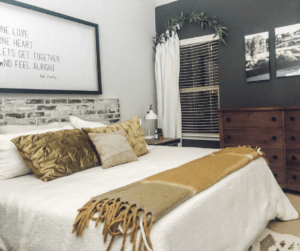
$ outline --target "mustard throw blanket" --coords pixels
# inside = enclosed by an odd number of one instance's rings
[[[93,198],[80,209],[74,224],[73,232],[76,232],[78,236],[81,236],[84,228],[88,226],[90,218],[96,222],[96,228],[99,222],[104,222],[103,234],[105,243],[109,234],[111,237],[107,250],[110,250],[112,244],[115,236],[123,234],[123,244],[120,250],[124,250],[125,243],[127,236],[133,244],[132,250],[148,250],[152,250],[152,244],[150,240],[150,232],[152,224],[161,218],[170,211],[194,195],[206,189],[233,172],[243,167],[253,160],[261,156],[259,152],[247,146],[232,148],[226,148],[172,169],[162,172],[126,186],[116,189]],[[136,243],[137,235],[139,228],[141,232],[140,238],[138,243]]]

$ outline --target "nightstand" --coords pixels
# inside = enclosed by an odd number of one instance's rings
[[[178,146],[178,143],[180,143],[180,138],[164,138],[163,140],[147,139],[145,139],[146,143],[149,145],[154,145],[171,146]]]

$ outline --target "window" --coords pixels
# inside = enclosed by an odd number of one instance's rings
[[[219,79],[218,56],[218,37],[213,39],[213,35],[196,38],[183,40],[180,41],[180,73],[179,82],[180,96],[182,115],[182,135],[183,139],[213,140],[218,141],[219,139],[219,133],[218,114],[215,110],[219,108]]]

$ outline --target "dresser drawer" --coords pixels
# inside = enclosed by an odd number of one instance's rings
[[[284,166],[279,167],[277,166],[274,167],[271,163],[270,165],[270,168],[275,178],[279,184],[284,184],[285,182],[285,171]]]
[[[286,176],[287,174],[287,181],[288,185],[292,185],[292,186],[297,188],[300,189],[300,168],[299,170],[293,169],[287,169]]]
[[[289,149],[300,149],[300,131],[292,130],[287,130],[286,133],[285,142],[286,140],[286,148]]]
[[[286,129],[292,129],[299,130],[300,128],[300,111],[298,110],[292,111],[294,110],[289,110],[291,111],[285,111],[284,115],[285,119],[285,123]]]
[[[293,167],[300,168],[300,150],[286,150],[286,165],[289,167]]]
[[[283,148],[262,148],[261,151],[265,153],[266,156],[265,156],[268,160],[270,164],[275,164],[284,165],[284,159]],[[300,161],[300,156],[299,159]]]
[[[280,111],[250,111],[248,112],[223,112],[223,124],[224,128],[281,128],[283,127],[282,120],[282,112]]]
[[[226,146],[250,145],[251,147],[255,147],[257,146],[262,148],[283,148],[283,142],[282,131],[280,130],[244,130],[228,129],[224,129],[223,133],[224,141],[224,146]]]

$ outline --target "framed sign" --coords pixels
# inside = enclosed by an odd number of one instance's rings
[[[2,62],[0,69],[0,92],[5,93],[51,93],[74,94],[102,94],[101,81],[98,25],[68,16],[12,0],[0,0],[0,62]]]

